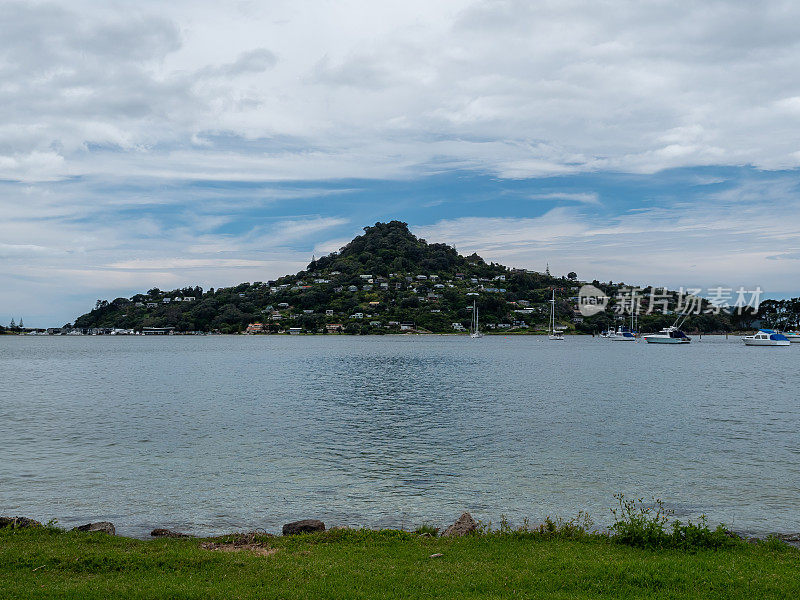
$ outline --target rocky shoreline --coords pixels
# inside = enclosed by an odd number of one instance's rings
[[[245,532],[232,532],[228,534],[209,536],[196,536],[169,528],[157,527],[150,532],[150,539],[165,538],[181,538],[214,539],[232,536],[240,540],[256,537],[275,537],[275,535],[262,529]],[[456,521],[439,532],[440,528],[428,527],[432,531],[420,533],[421,535],[445,537],[460,537],[479,533],[479,525],[469,512],[464,512]],[[347,526],[334,526],[327,529],[324,522],[318,519],[303,519],[284,524],[281,530],[282,536],[292,536],[302,534],[351,529]],[[791,532],[773,533],[762,536],[752,536],[742,532],[727,530],[726,534],[730,537],[739,539],[752,543],[759,543],[769,538],[773,538],[800,549],[800,532]],[[18,529],[47,527],[40,522],[28,517],[14,517],[0,516],[0,529],[7,528]],[[81,532],[97,532],[116,536],[116,528],[113,523],[106,521],[97,521],[74,527],[70,530]]]

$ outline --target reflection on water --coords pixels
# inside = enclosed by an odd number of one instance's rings
[[[571,338],[555,345],[540,337],[487,337],[480,340],[447,336],[319,337],[12,338],[0,337],[0,352],[5,382],[0,393],[0,513],[59,519],[65,526],[100,518],[114,521],[121,534],[143,535],[154,526],[175,526],[201,535],[258,526],[277,531],[285,521],[316,516],[331,524],[411,527],[425,522],[446,523],[466,508],[483,521],[540,519],[549,514],[568,517],[585,508],[601,523],[607,522],[614,492],[660,497],[683,518],[705,513],[738,529],[759,532],[800,529],[800,404],[797,400],[799,349],[745,348],[737,339],[707,338],[682,347],[618,344],[597,338]]]

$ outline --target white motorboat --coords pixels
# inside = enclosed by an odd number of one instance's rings
[[[563,335],[555,330],[555,291],[553,288],[552,297],[550,301],[551,305],[551,311],[549,327],[549,334],[548,336],[549,340],[556,340],[561,341],[565,339]]]
[[[613,341],[637,341],[637,333],[638,317],[635,310],[631,312],[629,328],[621,324],[616,330],[611,329],[603,336]]]
[[[745,345],[752,346],[790,346],[791,342],[786,336],[769,329],[760,329],[757,333],[751,336],[746,336],[742,338]]]
[[[648,343],[669,344],[683,344],[690,343],[691,339],[679,328],[687,316],[683,314],[683,319],[679,316],[673,325],[662,329],[659,333],[651,334],[647,334],[643,336],[644,340]]]
[[[474,339],[481,338],[485,335],[479,331],[479,318],[477,305],[474,299],[473,304],[472,319],[470,329],[470,337]]]
[[[636,334],[627,327],[621,327],[611,334],[607,336],[609,340],[616,341],[636,341]]]

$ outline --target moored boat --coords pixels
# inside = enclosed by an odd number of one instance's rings
[[[792,343],[800,343],[800,332],[796,331],[792,331],[790,332],[779,332],[785,337]]]
[[[470,329],[470,338],[475,339],[480,338],[485,335],[479,331],[479,320],[478,309],[475,299],[473,305],[472,317]]]
[[[648,343],[671,344],[684,344],[692,342],[690,337],[689,337],[679,328],[686,316],[684,315],[682,320],[679,316],[672,326],[664,328],[658,333],[652,334],[647,334],[643,336],[644,340]]]
[[[637,341],[636,332],[630,328],[621,326],[614,332],[607,336],[610,340],[615,341]]]
[[[552,297],[550,301],[551,305],[551,311],[549,327],[549,331],[548,340],[558,340],[560,341],[565,339],[562,333],[556,331],[555,326],[555,291],[553,288]]]
[[[760,329],[757,333],[751,336],[746,336],[742,338],[745,345],[752,346],[789,346],[791,343],[789,339],[784,335],[769,329]]]

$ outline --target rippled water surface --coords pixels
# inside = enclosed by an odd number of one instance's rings
[[[553,515],[568,517],[584,508],[601,524],[607,523],[614,493],[660,497],[683,518],[706,513],[711,520],[756,533],[800,530],[800,344],[787,348],[747,348],[738,339],[704,338],[684,347],[659,346],[576,337],[557,343],[540,337],[375,336],[142,337],[0,337],[0,514],[18,514],[72,525],[94,520],[112,520],[121,534],[144,536],[154,526],[173,526],[199,535],[260,527],[273,531],[289,520],[313,517],[334,524],[411,527],[427,522],[443,525],[468,508],[476,518],[497,523],[503,513],[513,522]]]

